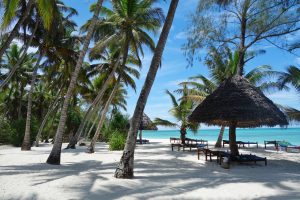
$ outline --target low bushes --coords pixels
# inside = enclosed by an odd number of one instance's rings
[[[123,150],[125,145],[126,138],[125,138],[124,134],[118,131],[114,131],[111,135],[109,142],[109,148],[111,151],[118,150]]]

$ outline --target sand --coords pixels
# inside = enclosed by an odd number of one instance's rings
[[[62,162],[60,166],[44,164],[52,146],[48,144],[43,144],[39,147],[33,147],[31,151],[23,152],[18,148],[7,146],[0,146],[0,199],[53,199],[57,200],[70,199],[160,199],[286,199],[300,199],[300,153],[277,152],[271,147],[266,150],[262,148],[244,149],[240,152],[250,153],[268,157],[268,166],[264,166],[264,163],[254,164],[233,164],[230,169],[224,169],[213,160],[213,162],[206,162],[203,156],[198,160],[195,152],[171,151],[168,140],[151,140],[151,144],[137,146],[135,157],[135,178],[130,180],[114,179],[113,174],[121,155],[121,151],[109,152],[107,144],[98,143],[94,154],[85,154],[86,147],[79,147],[75,150],[63,150],[62,157]]]

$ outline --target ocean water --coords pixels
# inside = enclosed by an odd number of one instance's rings
[[[257,142],[262,144],[266,140],[272,140],[287,141],[293,144],[300,145],[300,128],[252,128],[250,129],[237,129],[236,132],[237,140],[244,141]],[[179,130],[160,130],[158,131],[143,131],[143,138],[148,139],[168,139],[171,137],[180,137],[180,133]],[[216,141],[219,133],[219,129],[200,129],[195,135],[192,131],[188,131],[187,137],[197,139],[202,139],[210,141]],[[224,133],[223,139],[228,139],[228,129],[226,129]]]

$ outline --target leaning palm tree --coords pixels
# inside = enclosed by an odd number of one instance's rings
[[[89,154],[90,153],[94,153],[95,144],[98,138],[106,116],[106,114],[110,105],[112,104],[114,99],[115,99],[115,95],[123,84],[130,87],[135,90],[136,90],[136,86],[133,77],[138,79],[140,74],[136,68],[130,66],[135,65],[140,68],[140,63],[138,59],[131,55],[129,55],[127,63],[123,68],[118,68],[118,70],[116,71],[118,79],[116,77],[113,83],[114,87],[113,88],[109,88],[110,90],[109,96],[104,105],[104,108],[102,109],[100,118],[96,132],[94,136],[88,149]],[[103,69],[104,70],[105,70],[105,66],[104,64]]]
[[[53,52],[52,47],[56,47],[56,55],[62,52],[61,45],[62,37],[66,31],[65,29],[66,25],[56,22],[51,24],[51,26],[49,30],[45,28],[42,22],[42,18],[36,9],[34,17],[34,24],[39,24],[39,28],[35,35],[33,40],[33,44],[36,44],[38,48],[38,57],[37,61],[33,70],[30,90],[28,96],[27,114],[26,121],[24,138],[21,150],[30,150],[31,148],[30,138],[31,126],[32,99],[35,88],[35,85],[37,76],[37,72],[41,61],[44,56],[53,57]],[[61,17],[62,20],[58,19],[56,21],[63,22],[68,22],[68,19]],[[64,14],[60,13],[57,15],[61,16]],[[67,53],[71,54],[70,52]]]
[[[187,129],[189,129],[196,133],[199,127],[199,123],[189,122],[188,117],[192,112],[194,108],[194,104],[192,100],[188,97],[188,90],[186,85],[184,85],[182,89],[184,91],[182,96],[179,101],[175,99],[177,98],[171,92],[167,90],[166,92],[170,97],[172,101],[173,107],[169,110],[170,114],[178,121],[176,123],[170,122],[170,121],[159,118],[155,118],[154,121],[155,124],[158,125],[170,127],[178,127],[180,130],[180,137],[183,145],[184,143],[185,145],[185,140],[187,132]]]
[[[196,101],[201,102],[205,97],[209,95],[225,80],[233,76],[237,73],[238,52],[231,53],[230,49],[226,48],[221,52],[214,48],[212,48],[210,52],[209,56],[206,61],[206,65],[209,67],[210,79],[201,74],[194,77],[190,77],[191,81],[181,83],[183,84],[187,84],[192,86],[190,98]],[[262,91],[266,91],[272,89],[278,89],[280,86],[278,82],[272,81],[266,81],[267,78],[272,77],[277,77],[280,73],[272,70],[270,66],[263,65],[255,68],[243,76],[248,79],[252,85],[259,87]],[[221,147],[225,126],[221,126],[219,134],[215,147]],[[181,90],[176,90],[179,92]]]
[[[133,178],[133,172],[134,154],[136,139],[138,128],[140,124],[140,120],[142,117],[146,103],[154,81],[159,67],[164,49],[172,24],[176,10],[179,0],[172,0],[170,4],[169,10],[161,33],[156,47],[154,53],[148,73],[143,87],[138,99],[136,106],[130,125],[130,129],[128,133],[124,150],[121,158],[117,168],[114,175],[117,178]]]
[[[60,118],[59,123],[55,137],[55,141],[51,152],[46,162],[49,164],[56,164],[56,165],[60,164],[61,149],[62,145],[62,140],[66,122],[68,108],[70,101],[70,100],[73,95],[73,93],[80,70],[86,53],[93,33],[95,24],[102,6],[103,0],[98,0],[91,24],[89,27],[82,49],[79,55],[77,63],[69,85],[67,93],[66,93],[62,109]]]

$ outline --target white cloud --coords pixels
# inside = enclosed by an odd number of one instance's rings
[[[187,32],[183,31],[181,32],[180,32],[175,35],[175,39],[186,39],[187,37]]]
[[[178,80],[173,80],[166,83],[165,85],[166,87],[171,86],[178,86],[181,82],[185,82],[188,80],[186,79],[176,79]]]

